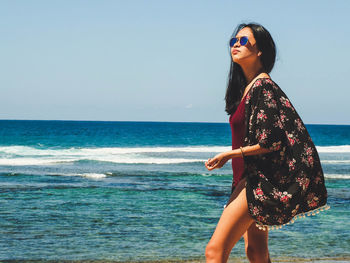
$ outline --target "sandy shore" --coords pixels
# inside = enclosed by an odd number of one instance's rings
[[[18,260],[0,260],[0,263],[15,263],[19,262],[40,263],[205,263],[205,258],[201,259],[194,259],[184,260],[180,259],[164,260],[137,261],[126,261],[104,260],[44,260],[40,259],[36,260],[28,260],[24,259]],[[272,262],[282,262],[286,263],[299,262],[309,262],[332,263],[350,263],[350,254],[349,256],[343,257],[316,258],[296,258],[298,257],[292,258],[291,257],[285,258],[281,257],[277,258],[272,258]],[[243,263],[250,262],[246,258],[231,258],[227,263]]]

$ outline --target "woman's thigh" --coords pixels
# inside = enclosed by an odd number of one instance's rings
[[[235,200],[239,194],[242,190],[244,188],[245,188],[246,179],[245,177],[241,179],[235,188],[226,204],[226,208],[233,200]]]
[[[254,220],[249,214],[247,202],[246,198],[246,194],[245,181],[241,180],[234,192],[236,196],[225,208],[223,211],[216,228],[207,246],[216,251],[223,254],[223,258],[227,260],[228,257],[232,249],[254,221]]]

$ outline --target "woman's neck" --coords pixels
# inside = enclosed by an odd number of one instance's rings
[[[242,68],[246,81],[247,85],[256,77],[261,73],[265,72],[260,64],[261,63],[253,63],[249,65],[246,65],[243,67]]]

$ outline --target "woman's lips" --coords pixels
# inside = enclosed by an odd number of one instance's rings
[[[240,51],[237,50],[234,50],[233,49],[232,54],[236,54]]]

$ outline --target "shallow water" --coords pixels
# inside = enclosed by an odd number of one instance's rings
[[[221,169],[208,172],[202,162],[220,151],[230,150],[229,126],[225,124],[165,123],[131,123],[67,122],[6,122],[0,122],[0,260],[59,262],[66,260],[97,262],[101,260],[115,262],[159,260],[181,262],[192,260],[205,262],[204,255],[205,247],[215,228],[231,190],[232,176],[231,163],[227,164]],[[336,133],[339,127],[312,126],[309,131],[318,149],[325,174],[331,209],[310,217],[296,220],[294,224],[288,225],[279,230],[271,230],[269,236],[270,257],[276,262],[288,262],[283,260],[324,262],[328,260],[349,261],[350,233],[350,146],[346,143],[349,138],[350,126],[341,127],[343,137],[329,145],[329,137],[325,136],[325,132]],[[245,262],[244,244],[243,237],[232,250],[231,257],[234,262]],[[215,141],[217,134],[225,135],[221,141]]]

